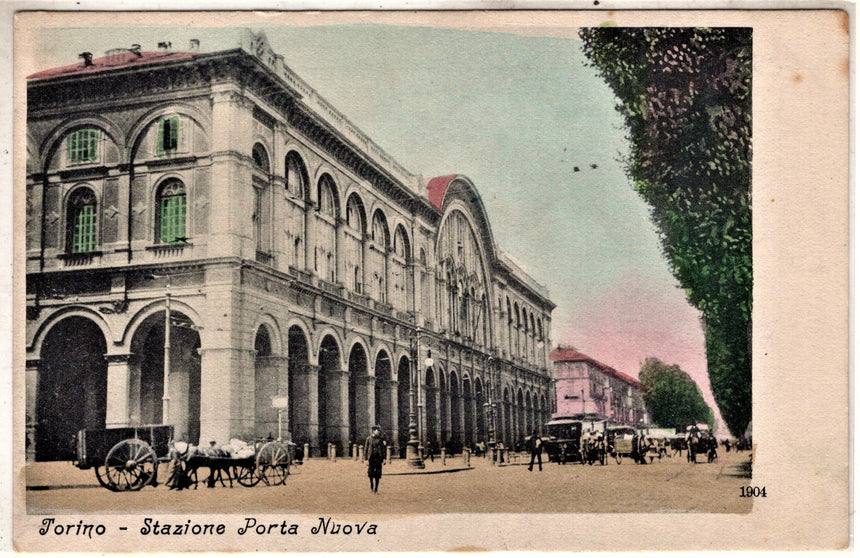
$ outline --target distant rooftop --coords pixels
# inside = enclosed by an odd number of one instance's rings
[[[585,362],[594,366],[607,374],[636,387],[643,387],[640,381],[634,378],[598,361],[570,346],[560,345],[550,352],[550,358],[552,362]]]

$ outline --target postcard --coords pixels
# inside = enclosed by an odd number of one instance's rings
[[[849,542],[848,253],[849,211],[849,15],[842,11],[592,11],[279,12],[17,12],[15,22],[13,470],[14,548],[20,551],[565,551],[843,549]]]

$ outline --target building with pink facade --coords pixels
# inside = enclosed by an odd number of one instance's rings
[[[649,422],[642,395],[643,387],[639,381],[596,360],[570,346],[560,345],[550,353],[556,389],[556,407],[553,414],[554,418],[565,417],[588,418],[596,420],[607,420],[611,423],[632,425]]]

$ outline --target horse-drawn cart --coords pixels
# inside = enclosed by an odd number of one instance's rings
[[[193,450],[187,445],[173,444],[173,425],[147,425],[98,429],[85,429],[78,432],[76,443],[77,457],[74,465],[83,470],[93,469],[99,484],[109,490],[119,492],[139,490],[148,485],[157,486],[159,465],[166,464],[169,469],[165,484],[173,488],[185,488],[197,484],[197,472],[201,467],[209,469],[210,484],[218,476],[223,481],[223,473],[227,474],[232,486],[233,479],[243,486],[253,486],[262,481],[265,485],[277,485],[285,483],[294,455],[294,444],[287,442],[266,440],[255,442],[247,454],[236,456],[221,452],[210,454]]]

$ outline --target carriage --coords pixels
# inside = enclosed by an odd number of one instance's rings
[[[708,463],[714,462],[717,457],[717,441],[706,425],[699,424],[686,427],[685,438],[688,462],[697,463],[697,457],[700,455],[705,455]]]
[[[621,464],[622,458],[627,457],[634,458],[635,453],[634,440],[636,436],[636,429],[630,426],[610,426],[606,428],[605,436],[607,447],[607,454],[614,458],[617,464]]]
[[[564,464],[570,462],[584,462],[584,457],[581,451],[581,442],[583,426],[583,421],[563,418],[553,420],[545,424],[545,429],[547,436],[543,437],[543,444],[546,449],[549,461]]]
[[[172,488],[184,488],[192,484],[196,487],[198,469],[202,467],[209,469],[210,482],[216,478],[216,472],[223,483],[223,473],[227,475],[231,484],[233,479],[243,486],[253,486],[261,482],[268,485],[279,485],[285,482],[293,459],[295,446],[291,443],[275,440],[265,440],[255,442],[249,455],[238,457],[222,455],[207,455],[189,451],[186,445],[185,451],[177,451],[177,445],[173,443],[173,425],[145,425],[99,429],[84,429],[78,432],[76,439],[76,460],[73,464],[81,470],[93,469],[98,483],[109,490],[117,492],[136,491],[148,485],[157,486],[159,466],[165,464],[167,468],[166,484]]]

